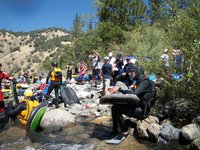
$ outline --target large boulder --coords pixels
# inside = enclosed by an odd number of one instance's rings
[[[43,117],[40,123],[40,126],[44,129],[48,127],[54,126],[59,128],[62,127],[62,128],[70,125],[75,123],[75,118],[72,114],[65,110],[61,109],[54,109],[50,111],[48,111],[46,112]]]
[[[195,124],[190,124],[188,125],[187,125],[183,127],[181,132],[183,137],[188,140],[192,140],[191,141],[196,139],[199,138],[200,138],[200,128]]]

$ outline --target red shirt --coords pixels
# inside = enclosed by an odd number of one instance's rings
[[[86,66],[83,64],[81,64],[80,67],[80,76],[84,76],[86,72]]]
[[[2,71],[0,71],[0,88],[2,88],[2,79],[9,79],[9,75],[6,73]]]

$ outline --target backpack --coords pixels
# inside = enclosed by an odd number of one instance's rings
[[[151,90],[145,92],[145,93],[142,99],[142,103],[143,107],[142,105],[144,111],[142,119],[143,119],[149,116],[150,109],[155,105],[156,99],[156,90],[154,82],[150,80],[147,80],[150,82]]]
[[[152,107],[155,105],[156,99],[156,88],[154,82],[150,80],[150,83],[152,87],[152,92],[151,90],[152,94],[151,92],[152,96],[152,97],[149,102],[151,108]]]

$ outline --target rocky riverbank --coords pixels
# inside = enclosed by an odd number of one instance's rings
[[[110,109],[111,105],[103,105],[99,104],[101,88],[101,85],[94,87],[87,83],[80,85],[74,83],[66,85],[74,89],[80,99],[80,103],[76,103],[65,107],[63,103],[59,104],[59,108],[57,109],[53,106],[48,108],[40,124],[43,129],[41,132],[35,133],[26,133],[24,129],[18,128],[12,122],[8,129],[1,133],[0,144],[1,142],[1,148],[12,148],[16,147],[21,148],[21,147],[29,149],[94,149],[101,150],[110,149],[125,149],[130,150],[134,148],[143,150],[150,149],[187,149],[191,148],[196,149],[200,149],[200,139],[199,118],[197,117],[192,123],[180,128],[176,128],[168,119],[161,122],[159,120],[156,116],[150,116],[144,120],[137,120],[133,118],[127,118],[133,122],[134,130],[120,145],[108,145],[104,141],[113,137],[109,133],[112,128],[112,121]]]

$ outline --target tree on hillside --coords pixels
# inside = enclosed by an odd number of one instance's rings
[[[82,27],[81,18],[76,12],[75,18],[73,22],[72,34],[74,38],[75,38],[79,37],[82,32]]]
[[[141,22],[144,21],[146,6],[143,1],[139,0],[100,0],[96,0],[97,12],[100,22],[110,22],[114,24],[116,26],[118,26],[124,30],[128,30],[131,27],[136,25],[136,24]]]

